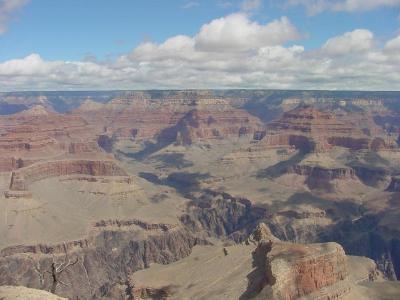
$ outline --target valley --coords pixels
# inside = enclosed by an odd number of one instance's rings
[[[68,299],[350,299],[396,299],[400,293],[400,161],[399,132],[400,108],[397,104],[400,92],[348,92],[253,90],[174,90],[166,91],[85,92],[0,94],[0,105],[16,104],[12,111],[0,111],[0,253],[0,291],[15,292],[10,286],[23,286],[27,288],[49,291]],[[57,265],[66,267],[56,282],[52,267]]]

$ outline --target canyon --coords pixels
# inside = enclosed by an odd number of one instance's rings
[[[238,90],[215,91],[188,90],[184,91],[69,92],[52,93],[0,94],[0,103],[14,104],[12,112],[0,114],[0,210],[4,212],[0,226],[0,298],[15,299],[17,293],[79,299],[397,299],[400,294],[400,211],[399,192],[400,156],[397,100],[400,95],[389,92],[366,93]],[[52,292],[47,295],[38,290]]]

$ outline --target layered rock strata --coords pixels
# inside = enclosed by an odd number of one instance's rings
[[[15,191],[22,191],[26,190],[28,185],[32,183],[46,178],[77,174],[96,176],[127,176],[128,174],[113,161],[74,160],[67,160],[65,161],[56,161],[37,163],[28,167],[19,169],[19,170],[13,172],[11,177],[10,190]]]
[[[183,228],[144,231],[141,235],[136,226],[129,228],[120,229],[112,227],[100,231],[91,237],[85,240],[54,245],[22,246],[3,249],[0,256],[0,285],[23,285],[46,290],[50,289],[52,282],[52,277],[46,272],[51,270],[51,262],[61,263],[67,256],[71,259],[77,259],[77,263],[70,267],[69,271],[62,274],[61,280],[69,285],[59,285],[56,290],[57,294],[64,297],[86,299],[101,298],[107,295],[114,285],[124,281],[128,275],[138,270],[149,267],[151,263],[167,264],[187,256],[191,253],[191,249],[197,244],[205,244],[204,240],[199,239]]]
[[[307,152],[308,151],[324,152],[335,146],[345,147],[353,150],[370,149],[375,151],[390,148],[393,143],[385,140],[385,133],[374,122],[372,116],[368,115],[360,114],[329,113],[320,111],[310,106],[301,106],[283,114],[281,119],[268,124],[265,136],[260,140],[262,144],[268,147],[293,147]]]

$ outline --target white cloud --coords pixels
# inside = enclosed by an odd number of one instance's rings
[[[322,50],[328,54],[333,55],[342,55],[352,53],[356,53],[363,52],[367,51],[372,48],[374,38],[373,33],[368,30],[362,29],[358,29],[351,32],[347,32],[340,36],[334,37],[330,39],[323,45]]]
[[[400,51],[400,35],[395,38],[388,41],[387,42],[385,45],[385,49],[387,50],[394,51]]]
[[[300,5],[306,7],[307,11],[311,14],[315,14],[320,13],[324,11],[341,11],[354,12],[367,11],[375,9],[381,7],[391,7],[400,6],[400,0],[287,0],[287,5],[291,6],[295,6]]]
[[[16,12],[29,2],[29,0],[0,0],[0,35],[4,34],[7,31],[9,22],[12,20]]]
[[[291,23],[287,17],[276,20],[264,25],[252,21],[244,14],[237,13],[222,18],[216,19],[209,23],[202,26],[200,31],[195,38],[196,42],[196,48],[203,51],[242,51],[269,45],[277,45],[292,40],[297,39],[299,35],[296,29]]]
[[[373,33],[364,29],[358,29],[329,39],[319,50],[307,50],[301,45],[286,46],[285,43],[298,36],[296,28],[285,18],[262,24],[250,20],[248,15],[236,14],[212,21],[200,28],[199,32],[193,36],[181,35],[174,36],[161,43],[143,42],[130,53],[122,55],[114,61],[46,61],[37,54],[32,54],[24,58],[11,60],[0,63],[0,90],[26,90],[133,89],[174,88],[266,88],[319,89],[342,89],[395,90],[400,88],[400,37],[392,38],[382,48],[375,42]]]
[[[254,11],[258,9],[262,6],[262,0],[244,0],[241,4],[241,9],[245,11]]]

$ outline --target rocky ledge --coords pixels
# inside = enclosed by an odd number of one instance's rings
[[[32,183],[46,178],[77,174],[79,175],[102,176],[127,176],[128,174],[113,161],[99,160],[100,161],[88,160],[66,160],[64,161],[53,161],[34,164],[28,167],[19,169],[13,172],[11,177],[10,190],[13,191],[22,191],[27,190],[27,187]]]
[[[334,243],[312,244],[294,244],[280,241],[272,235],[265,224],[260,224],[252,235],[250,241],[259,243],[253,253],[254,260],[258,268],[263,269],[263,281],[261,281],[258,292],[262,295],[272,299],[283,299],[288,300],[297,299],[302,297],[322,290],[334,286],[326,296],[320,299],[339,299],[350,291],[350,285],[347,281],[349,275],[348,271],[347,260],[344,250],[339,244]],[[257,290],[253,290],[252,293],[257,293]]]

